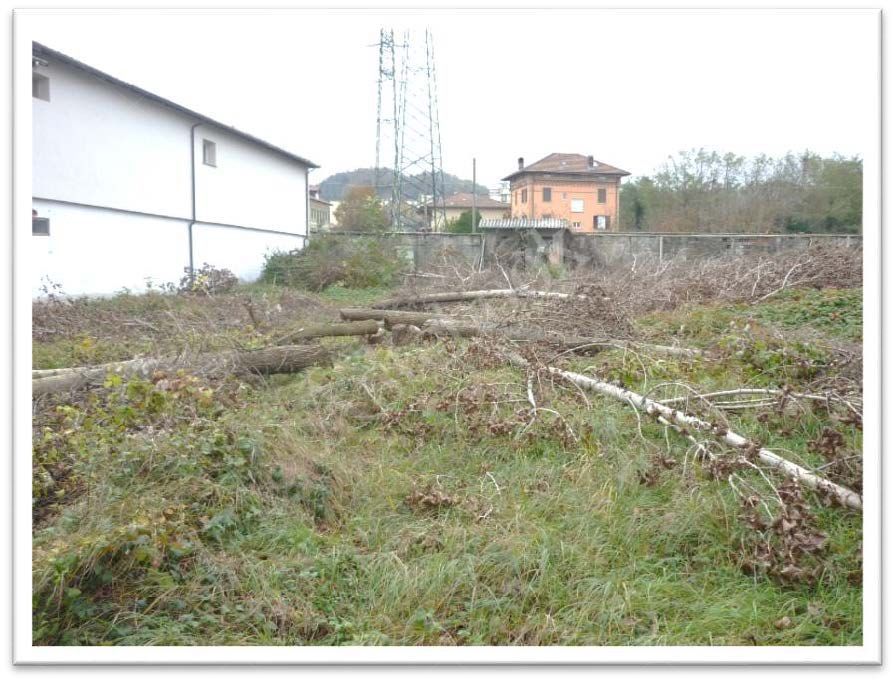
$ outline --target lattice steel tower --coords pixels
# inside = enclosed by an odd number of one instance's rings
[[[445,222],[444,181],[433,38],[430,30],[426,29],[422,39],[413,40],[409,31],[404,32],[399,43],[395,41],[394,29],[380,29],[377,107],[375,182],[377,193],[390,188],[389,210],[393,228],[417,228],[433,224],[443,226]]]

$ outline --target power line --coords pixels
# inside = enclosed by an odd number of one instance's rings
[[[393,29],[381,28],[380,32],[376,124],[376,156],[374,180],[376,188],[385,187],[383,175],[390,170],[392,176],[389,209],[392,224],[394,228],[420,227],[445,223],[445,192],[433,38],[430,30],[426,29],[422,37],[414,37],[406,30],[397,43]],[[392,151],[394,159],[391,169],[383,167],[384,156]],[[391,116],[384,114],[383,107],[387,108],[391,102]]]

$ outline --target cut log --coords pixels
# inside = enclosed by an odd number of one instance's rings
[[[423,335],[439,337],[446,336],[468,337],[487,336],[499,337],[514,342],[546,342],[565,349],[580,348],[586,350],[594,351],[615,345],[613,341],[551,333],[532,329],[518,329],[476,326],[459,321],[440,319],[431,319],[422,327]]]
[[[718,430],[710,423],[657,402],[627,389],[579,374],[552,367],[547,367],[550,373],[568,380],[583,389],[602,394],[632,405],[649,414],[658,415],[683,428],[716,434],[727,444],[738,449],[757,448],[757,456],[764,464],[784,472],[795,478],[808,488],[827,494],[842,505],[860,511],[863,506],[862,497],[853,491],[827,480],[765,448],[761,448],[742,436],[726,429]]]
[[[441,317],[434,313],[371,309],[373,308],[345,308],[340,310],[340,317],[344,320],[378,320],[383,322],[388,330],[398,324],[408,324],[421,327],[429,320]]]
[[[147,377],[167,363],[172,366],[176,364],[171,358],[166,359],[158,358],[147,358],[123,362],[100,365],[92,367],[85,367],[71,368],[53,375],[33,378],[32,383],[32,397],[38,397],[43,395],[64,392],[77,389],[88,385],[101,383],[108,375],[113,374],[124,376],[134,376]]]
[[[32,397],[68,391],[86,386],[100,384],[110,373],[127,377],[138,376],[146,378],[157,370],[189,367],[192,372],[212,375],[224,373],[261,374],[291,373],[310,366],[327,363],[331,359],[327,350],[319,346],[277,346],[258,350],[214,352],[185,357],[148,358],[91,367],[75,368],[68,372],[32,379]]]
[[[363,320],[340,323],[328,323],[313,325],[305,325],[285,335],[276,341],[275,345],[298,341],[325,337],[348,336],[366,336],[376,334],[379,330],[383,323],[374,319]]]
[[[52,377],[74,373],[82,372],[97,371],[105,368],[123,371],[130,365],[138,365],[146,360],[142,358],[138,359],[125,361],[119,361],[89,366],[82,366],[52,369],[32,369],[32,379]]]
[[[586,296],[580,294],[576,295],[560,292],[553,292],[507,289],[495,289],[491,290],[440,292],[414,296],[393,298],[373,304],[372,308],[379,309],[398,308],[433,303],[467,301],[490,298],[528,298],[567,299],[573,296],[582,300],[587,300]]]
[[[398,346],[408,345],[419,340],[423,333],[420,328],[414,325],[408,325],[398,324],[393,326],[392,331],[392,341],[393,345]]]
[[[346,320],[381,320],[389,330],[396,325],[412,325],[420,327],[424,334],[430,336],[448,336],[471,337],[487,335],[498,336],[515,341],[549,341],[560,347],[570,351],[574,349],[582,353],[612,347],[638,349],[689,358],[699,357],[705,355],[701,350],[670,346],[664,346],[612,339],[599,339],[551,333],[538,330],[522,329],[509,329],[477,325],[470,319],[437,315],[433,313],[375,309],[371,308],[346,308],[340,310],[340,316]]]

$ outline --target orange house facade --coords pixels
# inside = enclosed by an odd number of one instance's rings
[[[595,160],[594,156],[554,153],[526,167],[523,158],[519,158],[517,171],[502,179],[510,182],[511,212],[513,218],[544,219],[565,219],[573,231],[587,232],[604,231],[619,231],[619,191],[621,178],[630,174],[626,171]]]

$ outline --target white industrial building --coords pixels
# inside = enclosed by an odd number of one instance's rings
[[[318,166],[301,157],[103,73],[36,42],[32,47],[33,82],[32,293],[37,297],[46,283],[59,284],[65,294],[103,295],[127,288],[139,292],[148,284],[178,283],[188,268],[207,264],[230,269],[243,281],[258,277],[266,253],[303,247],[308,231],[308,171]]]

